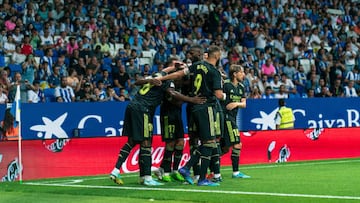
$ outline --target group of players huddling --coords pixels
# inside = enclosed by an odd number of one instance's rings
[[[123,182],[120,173],[120,168],[135,145],[140,144],[139,162],[140,176],[140,183],[149,186],[163,185],[163,182],[179,181],[200,186],[218,186],[222,179],[220,171],[220,157],[232,148],[231,156],[233,172],[232,178],[251,178],[239,171],[239,159],[241,147],[239,132],[236,121],[238,109],[246,107],[245,91],[242,82],[245,76],[243,67],[239,65],[231,65],[229,69],[229,79],[225,78],[223,73],[216,68],[221,56],[221,49],[214,45],[210,46],[205,53],[202,47],[194,45],[189,50],[192,62],[190,66],[174,58],[169,60],[167,67],[160,72],[152,75],[152,77],[141,79],[135,83],[142,86],[136,95],[126,108],[123,131],[123,135],[128,137],[128,141],[121,149],[115,166],[110,175],[110,179],[121,186]],[[160,115],[162,139],[165,143],[165,150],[162,162],[159,169],[154,172],[158,180],[153,179],[151,173],[151,157],[152,123],[155,109],[160,104]],[[183,102],[187,103],[186,107],[188,131],[190,142],[190,160],[180,169],[179,165],[182,157],[184,145],[184,130],[181,111]],[[193,168],[193,177],[189,170]]]

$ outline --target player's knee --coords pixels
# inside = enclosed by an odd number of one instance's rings
[[[177,139],[175,143],[175,146],[184,146],[184,139],[182,138],[178,139]]]
[[[149,140],[145,140],[141,142],[140,146],[146,148],[151,147],[151,141]]]
[[[165,146],[166,150],[169,151],[174,151],[174,145],[175,145],[174,141],[170,141],[172,142],[167,142]]]
[[[225,154],[229,152],[229,147],[222,147],[222,154]]]
[[[241,150],[242,148],[242,143],[241,142],[237,144],[234,144],[234,146],[232,146],[236,149]]]

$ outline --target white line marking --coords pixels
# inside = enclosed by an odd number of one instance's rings
[[[360,200],[360,197],[356,196],[344,196],[322,195],[299,194],[274,193],[260,192],[233,191],[215,190],[184,189],[168,188],[158,188],[140,187],[108,186],[104,186],[82,185],[78,185],[56,184],[33,183],[32,183],[23,183],[28,185],[47,186],[69,187],[80,188],[114,189],[126,190],[130,190],[153,191],[170,191],[181,192],[204,193],[210,193],[227,194],[231,194],[254,195],[268,196],[289,197],[300,197],[309,198],[332,199],[343,199],[356,200]]]

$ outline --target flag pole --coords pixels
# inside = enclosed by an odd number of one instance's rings
[[[23,170],[22,161],[22,146],[21,125],[21,109],[20,104],[21,106],[20,89],[20,85],[17,85],[16,93],[15,98],[15,122],[19,122],[17,123],[18,125],[18,150],[19,158],[18,162],[19,162],[18,166],[19,166],[18,170],[19,174],[19,181],[21,185],[22,183],[22,168]]]

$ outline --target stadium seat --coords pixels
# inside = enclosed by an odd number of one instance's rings
[[[113,88],[116,94],[116,95],[120,95],[120,88],[119,87],[115,87]]]
[[[16,72],[21,72],[22,70],[22,66],[19,64],[8,64],[9,68],[10,68],[11,72],[15,73]]]
[[[6,66],[5,61],[5,56],[1,55],[0,56],[0,67],[2,68]]]
[[[55,89],[53,88],[46,88],[42,91],[44,92],[45,101],[48,102],[54,102],[56,101],[55,94]]]
[[[34,53],[35,56],[42,57],[44,56],[44,51],[42,50],[35,50]]]

